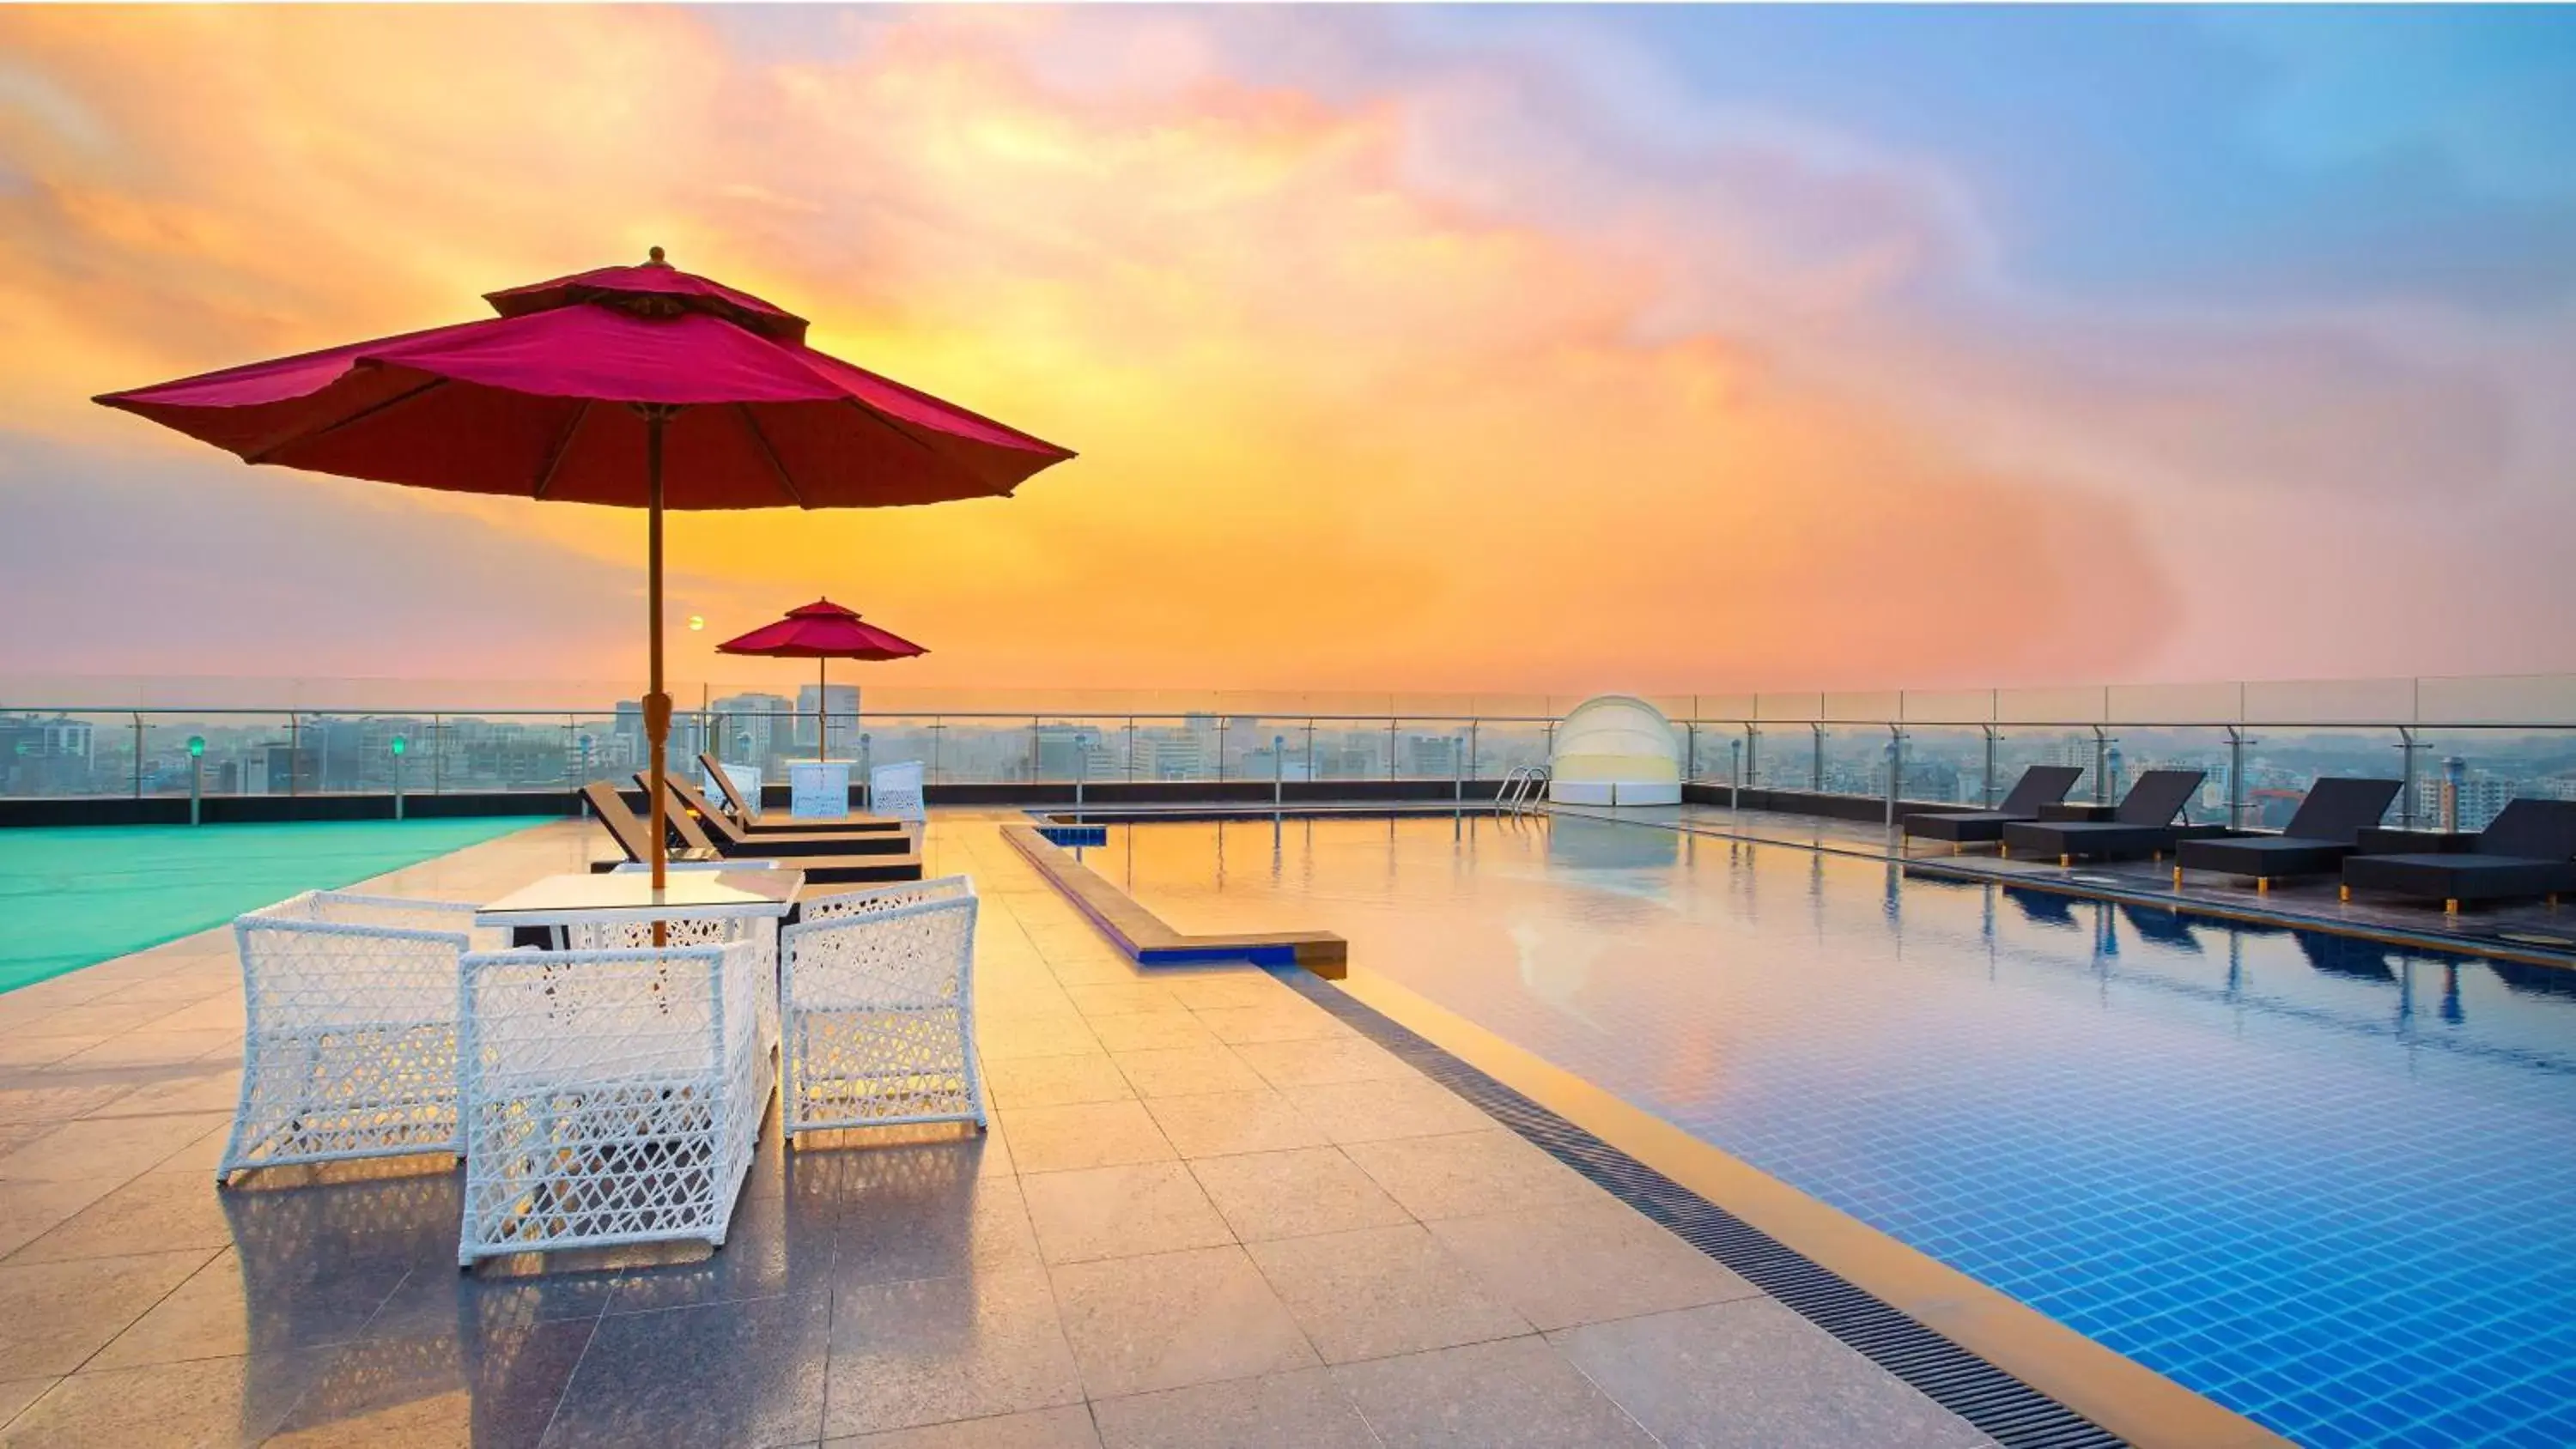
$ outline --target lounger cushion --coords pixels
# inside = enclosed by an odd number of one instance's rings
[[[1974,812],[1927,812],[1905,816],[1901,821],[1905,835],[1958,842],[1998,841],[2006,824],[2029,820],[2030,816],[1997,811]]]
[[[2270,879],[2307,874],[2332,873],[2354,851],[2351,845],[2328,840],[2260,836],[2181,841],[2175,858],[2180,868]]]
[[[2018,856],[2079,856],[2097,858],[2142,855],[2173,848],[2180,841],[2226,834],[2222,826],[2149,826],[2110,822],[2031,822],[2007,824],[2003,838],[2006,848]]]
[[[2489,900],[2576,891],[2576,863],[2485,854],[2420,854],[2381,856],[2352,856],[2343,863],[2343,883],[2349,886],[2433,899]]]

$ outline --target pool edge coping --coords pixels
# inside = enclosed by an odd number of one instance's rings
[[[1322,931],[1197,938],[1173,930],[1143,904],[1048,840],[1031,824],[1001,823],[1001,834],[1077,911],[1141,965],[1243,961],[1273,969],[1305,965],[1283,948],[1296,941],[1333,943],[1331,969],[1306,968],[1349,997],[1777,1241],[2138,1449],[2292,1449],[2292,1440],[1758,1169],[1378,974],[1349,972],[1345,938]],[[1232,954],[1184,954],[1234,942]]]
[[[2140,1449],[2287,1449],[2294,1442],[2004,1293],[1785,1183],[1634,1104],[1374,972],[1360,971],[1334,983],[1339,990],[1865,1291]]]

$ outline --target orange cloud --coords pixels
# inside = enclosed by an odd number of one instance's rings
[[[669,246],[674,257],[813,317],[817,344],[1082,451],[1008,501],[837,515],[770,513],[687,518],[674,529],[680,607],[709,617],[708,641],[824,591],[933,646],[904,683],[1401,689],[1710,689],[1787,683],[2101,676],[2155,643],[2164,585],[2121,503],[1986,463],[1913,418],[1779,364],[1770,341],[1710,322],[1652,328],[1681,280],[1626,240],[1497,215],[1417,177],[1394,106],[1228,79],[1179,22],[1112,33],[1134,85],[1069,88],[1033,58],[1085,16],[1016,12],[877,16],[837,54],[751,60],[696,14],[673,9],[211,9],[0,13],[1,93],[0,286],[0,425],[100,456],[175,458],[189,446],[85,406],[87,394],[280,352],[475,315],[477,293]],[[639,558],[635,520],[585,509],[408,495],[397,500],[539,539],[589,570]],[[1846,306],[1906,263],[1903,248],[1816,270],[1818,294]],[[438,600],[423,599],[413,655],[431,673],[474,673],[474,641],[439,634]],[[564,632],[562,670],[612,676],[628,661],[585,630]],[[402,548],[340,522],[315,549]],[[1907,583],[1932,559],[1950,564],[1937,591]]]

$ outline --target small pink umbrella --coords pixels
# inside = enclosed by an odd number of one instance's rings
[[[719,644],[716,651],[724,654],[817,659],[818,676],[817,760],[825,757],[826,662],[832,658],[879,661],[919,656],[927,652],[923,647],[862,621],[858,613],[825,598],[792,610],[780,620]]]

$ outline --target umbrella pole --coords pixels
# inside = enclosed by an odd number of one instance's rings
[[[825,744],[828,728],[828,705],[827,672],[828,660],[826,656],[818,656],[818,718],[817,763],[827,762],[828,754]]]
[[[665,690],[663,627],[663,433],[669,410],[648,404],[643,410],[647,426],[648,526],[649,691],[642,705],[649,750],[651,885],[657,899],[666,887],[667,861],[666,747],[672,704]],[[667,945],[667,924],[658,917],[653,924],[653,942],[656,947]]]

